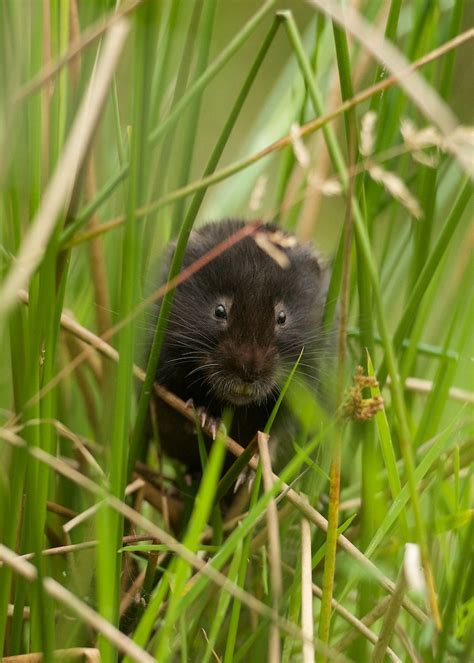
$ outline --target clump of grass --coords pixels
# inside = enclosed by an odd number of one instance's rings
[[[361,15],[324,0],[277,13],[274,0],[268,0],[244,16],[240,3],[127,2],[111,9],[106,2],[22,3],[6,0],[0,8],[1,275],[0,286],[0,458],[0,646],[5,658],[42,651],[46,660],[89,657],[143,661],[256,660],[468,660],[472,643],[472,381],[469,343],[474,309],[469,218],[472,190],[472,130],[462,126],[470,104],[463,99],[465,44],[473,38],[463,0],[441,4],[409,2],[366,0]],[[338,326],[337,392],[340,405],[350,396],[353,416],[325,421],[311,396],[290,380],[283,396],[303,425],[290,463],[276,476],[266,449],[273,417],[248,452],[221,432],[208,458],[202,445],[203,476],[196,495],[189,495],[183,471],[143,437],[152,392],[193,421],[193,411],[153,381],[175,286],[190,275],[179,270],[191,227],[217,213],[222,216],[274,218],[335,256],[324,321]],[[247,506],[227,523],[217,503],[247,463],[256,472]],[[148,365],[137,366],[147,304],[164,297]],[[178,247],[165,289],[153,283],[164,246],[176,236]],[[220,478],[225,448],[240,460]]]

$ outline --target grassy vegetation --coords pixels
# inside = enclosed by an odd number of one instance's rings
[[[0,651],[7,657],[42,651],[46,660],[86,660],[185,661],[408,661],[471,661],[474,629],[474,527],[472,518],[474,274],[472,260],[472,131],[463,126],[468,120],[472,7],[463,0],[363,0],[354,14],[335,0],[227,2],[223,0],[140,2],[5,0],[0,5],[0,509]],[[157,290],[161,254],[171,237],[178,241],[168,280],[178,276],[188,236],[195,224],[227,216],[273,219],[303,240],[313,240],[334,262],[324,317],[328,328],[336,321],[338,341],[333,375],[341,415],[325,419],[310,395],[291,382],[284,397],[302,423],[290,464],[274,477],[266,449],[272,421],[258,439],[259,463],[248,452],[224,479],[220,474],[226,447],[237,457],[243,451],[221,431],[208,457],[201,440],[203,479],[192,495],[181,467],[160,455],[144,434],[153,382],[173,295],[173,287]],[[219,499],[239,473],[245,461],[256,471],[248,503],[227,523],[220,512]],[[149,335],[150,301],[163,298],[148,364],[142,355]],[[194,415],[170,394],[158,392],[185,417]]]

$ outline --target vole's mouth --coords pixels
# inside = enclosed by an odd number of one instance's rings
[[[247,385],[245,390],[229,390],[225,395],[226,400],[235,405],[246,405],[256,401],[258,398],[255,393],[253,389],[251,389],[251,385]]]
[[[243,383],[235,385],[232,390],[233,395],[241,397],[253,397],[255,389],[254,383],[244,382]]]
[[[269,396],[272,391],[272,385],[261,381],[247,382],[233,379],[219,384],[214,385],[214,391],[224,400],[232,404],[241,406],[263,401]]]

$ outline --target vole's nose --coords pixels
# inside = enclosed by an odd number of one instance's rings
[[[234,358],[234,365],[235,371],[244,381],[253,382],[261,377],[265,371],[267,360],[268,360],[266,351],[259,348],[248,346],[244,346],[239,349]]]

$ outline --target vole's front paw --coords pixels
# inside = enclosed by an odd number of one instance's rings
[[[201,427],[209,430],[211,434],[212,439],[215,440],[217,436],[217,433],[221,424],[221,419],[212,415],[208,412],[204,406],[199,406],[195,408],[193,399],[191,397],[186,403],[186,407],[194,409],[198,416]]]

